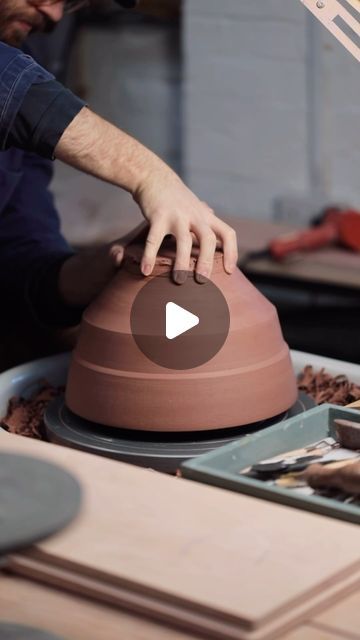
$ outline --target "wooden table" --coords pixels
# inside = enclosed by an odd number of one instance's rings
[[[83,488],[83,505],[77,518],[61,532],[10,558],[0,574],[0,619],[30,625],[56,633],[70,640],[124,639],[129,640],[181,640],[196,638],[199,628],[209,630],[203,637],[219,640],[224,637],[240,640],[307,640],[358,639],[360,626],[360,529],[355,525],[316,515],[222,489],[140,468],[83,452],[0,432],[0,451],[34,456],[58,464],[75,475]]]

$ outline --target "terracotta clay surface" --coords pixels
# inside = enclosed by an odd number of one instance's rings
[[[122,268],[101,294],[84,313],[79,339],[71,364],[66,392],[66,404],[75,413],[94,422],[116,427],[160,431],[190,431],[239,426],[255,422],[280,414],[292,405],[297,395],[296,384],[287,346],[283,339],[275,307],[237,270],[230,276],[224,272],[222,254],[217,251],[211,280],[222,292],[230,311],[230,328],[226,341],[216,355],[200,366],[182,371],[162,367],[149,360],[139,349],[131,333],[130,314],[135,297],[149,280],[141,276],[139,264],[143,248],[135,245],[129,250]],[[173,248],[161,249],[152,278],[161,278],[169,287],[172,282],[171,269],[175,254]],[[186,346],[190,351],[198,348],[198,335],[189,331]],[[193,255],[189,268],[192,278],[197,255]],[[201,297],[201,288],[207,284],[192,288]],[[151,314],[151,310],[144,308],[144,314]],[[209,313],[216,313],[216,309],[209,309]]]
[[[44,412],[49,402],[64,391],[63,387],[55,387],[44,380],[40,389],[27,398],[16,396],[10,399],[6,416],[0,419],[0,426],[8,432],[39,439],[45,439]],[[324,371],[314,372],[311,366],[307,365],[298,376],[298,389],[313,397],[317,404],[324,402],[335,403],[343,406],[347,404],[349,395],[348,388],[357,389],[357,394],[360,398],[360,388],[343,376],[333,377]],[[351,447],[350,440],[346,439],[346,445],[340,436],[339,441],[348,448],[360,448],[359,435],[360,425],[356,424],[356,440],[352,441],[355,434],[350,429]],[[343,420],[335,420],[336,424],[344,422]],[[339,384],[342,388],[339,398]],[[308,383],[304,383],[305,377]]]

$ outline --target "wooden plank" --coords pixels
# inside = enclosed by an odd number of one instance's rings
[[[186,632],[179,631],[145,618],[127,613],[123,611],[89,599],[60,591],[35,583],[23,578],[0,574],[0,620],[5,620],[31,626],[57,634],[70,640],[117,640],[121,639],[128,640],[192,640],[193,636]]]
[[[347,597],[314,618],[314,623],[318,624],[321,628],[328,628],[335,629],[337,632],[347,634],[351,637],[358,638],[360,637],[360,589],[353,594]]]
[[[278,640],[345,640],[345,637],[335,632],[330,632],[323,630],[318,629],[310,624],[301,626],[294,630],[278,638]]]
[[[197,632],[206,635],[206,639],[221,640],[278,640],[279,634],[288,629],[295,627],[299,622],[306,621],[313,615],[322,610],[332,601],[356,589],[360,584],[360,571],[356,576],[339,581],[334,585],[313,596],[310,603],[303,603],[283,612],[275,619],[257,629],[247,629],[238,624],[232,624],[215,618],[208,614],[204,615],[154,598],[125,589],[55,566],[32,557],[32,549],[27,552],[8,557],[6,570],[22,576],[30,578],[76,594],[93,598],[98,602],[102,602],[131,611],[159,619],[163,622],[179,626],[193,633]]]
[[[0,450],[26,453],[57,462],[75,474],[84,487],[84,504],[79,517],[64,531],[39,545],[35,553],[40,560],[171,604],[250,629],[256,629],[294,607],[311,601],[315,596],[343,579],[355,575],[360,564],[359,531],[356,526],[288,508],[216,488],[138,468],[81,452],[6,434],[0,441]]]

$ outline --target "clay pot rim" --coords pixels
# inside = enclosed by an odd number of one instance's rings
[[[174,246],[161,247],[160,252],[156,258],[154,268],[151,276],[162,276],[166,277],[172,270],[175,260],[176,254]],[[140,268],[141,261],[144,249],[144,244],[134,244],[126,247],[124,259],[122,263],[122,267],[129,272],[143,277]],[[212,273],[224,272],[223,257],[223,252],[220,250],[216,250],[214,257]],[[193,247],[189,265],[189,272],[194,272],[198,261],[199,251],[199,247]]]

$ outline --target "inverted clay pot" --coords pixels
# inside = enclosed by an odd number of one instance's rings
[[[293,404],[297,396],[296,382],[290,359],[288,346],[283,339],[275,307],[250,283],[238,269],[231,275],[225,274],[221,252],[216,253],[211,280],[220,290],[225,298],[230,312],[230,331],[221,349],[206,363],[191,369],[180,370],[164,368],[148,359],[140,350],[131,334],[130,315],[132,304],[138,292],[153,278],[162,278],[164,283],[171,281],[171,270],[175,254],[173,249],[162,249],[151,277],[147,279],[140,274],[140,263],[143,247],[135,245],[127,249],[127,255],[120,270],[103,291],[84,313],[78,343],[73,355],[66,390],[66,405],[76,414],[94,422],[114,427],[153,431],[197,431],[246,425],[281,414]],[[189,269],[193,273],[197,258],[194,253]],[[192,348],[196,349],[196,338],[188,331],[189,340],[195,340]]]

